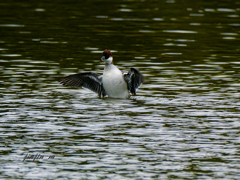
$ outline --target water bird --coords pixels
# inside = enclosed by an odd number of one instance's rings
[[[94,72],[84,72],[76,74],[70,75],[61,79],[59,82],[64,85],[79,88],[77,87],[82,87],[87,88],[97,93],[100,98],[107,96],[113,98],[129,98],[131,93],[132,95],[136,95],[136,91],[141,85],[144,81],[144,77],[138,69],[132,68],[127,72],[124,72],[118,69],[113,63],[113,58],[112,54],[109,49],[104,50],[102,55],[101,60],[105,62],[105,66],[104,68],[103,75],[100,75]]]

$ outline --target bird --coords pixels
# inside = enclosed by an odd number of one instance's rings
[[[84,72],[71,75],[65,77],[59,80],[60,84],[68,86],[77,88],[82,87],[87,88],[97,93],[100,98],[103,98],[107,96],[111,98],[118,98],[125,99],[130,98],[130,94],[136,95],[136,91],[141,85],[144,81],[144,77],[140,71],[132,67],[130,69],[128,72],[120,71],[113,63],[113,57],[111,52],[109,49],[105,49],[102,54],[101,60],[105,63],[103,74],[101,75],[94,72]]]

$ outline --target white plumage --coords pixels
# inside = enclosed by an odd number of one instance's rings
[[[125,81],[123,77],[122,71],[120,71],[117,67],[112,64],[108,64],[110,65],[105,65],[102,81],[103,82],[103,86],[106,92],[109,97],[118,98],[128,98],[129,96],[129,92],[127,87],[127,83]]]

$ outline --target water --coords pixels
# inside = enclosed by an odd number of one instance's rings
[[[23,3],[13,0],[1,4],[0,41],[0,100],[1,104],[0,119],[0,175],[1,179],[148,179],[240,179],[239,136],[240,130],[239,55],[240,43],[239,2],[235,1],[220,2],[216,1],[122,1],[118,0],[113,2],[103,1],[60,1],[56,4],[45,1],[32,3],[27,1]],[[102,51],[107,48],[112,49],[115,63],[122,70],[128,70],[131,66],[138,69],[145,75],[145,82],[137,92],[137,96],[133,96],[129,99],[99,99],[97,95],[89,90],[64,87],[57,82],[59,78],[79,72],[88,71],[102,73],[104,65],[100,60]],[[35,160],[25,158],[36,154]]]

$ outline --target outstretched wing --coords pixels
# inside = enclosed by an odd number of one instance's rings
[[[129,72],[128,73],[124,73],[123,75],[128,87],[128,90],[134,95],[136,95],[136,91],[144,81],[144,77],[138,70],[134,68],[130,68]]]
[[[102,80],[102,76],[96,73],[90,72],[83,72],[85,73],[81,73],[70,75],[61,79],[59,82],[64,85],[74,87],[84,87],[89,89],[97,93],[98,93],[99,97],[103,97],[107,95],[103,87]]]

